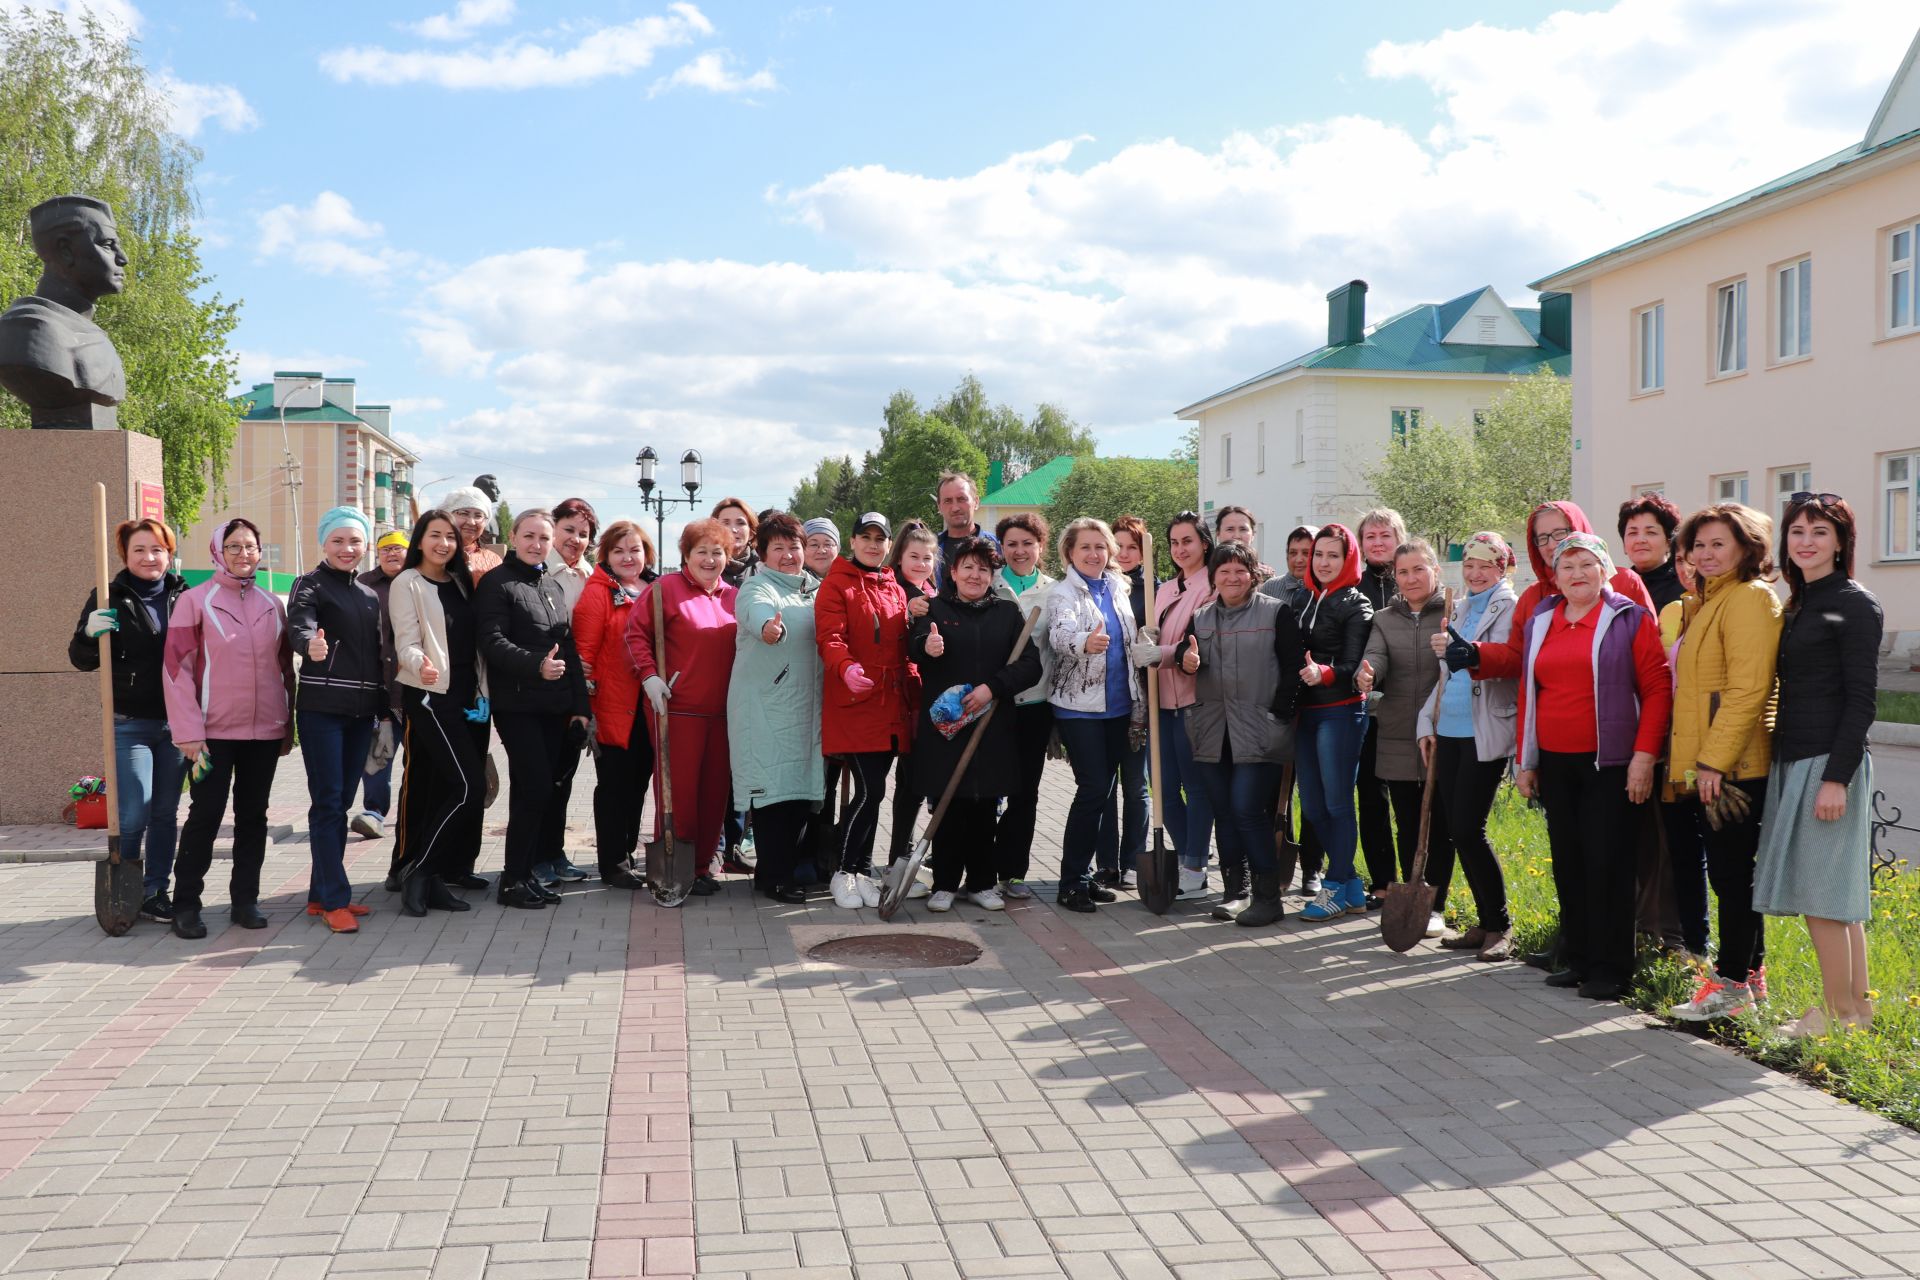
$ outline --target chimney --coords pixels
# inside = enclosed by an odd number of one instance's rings
[[[1566,350],[1571,351],[1571,294],[1563,292],[1549,292],[1540,295],[1540,337],[1542,342],[1554,345]]]
[[[1363,340],[1365,327],[1365,300],[1368,287],[1363,280],[1353,280],[1328,293],[1328,347],[1356,344]]]

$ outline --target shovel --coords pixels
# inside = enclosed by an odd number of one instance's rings
[[[98,638],[100,658],[99,679],[103,716],[103,778],[105,782],[108,858],[95,866],[95,905],[97,922],[108,936],[118,937],[127,933],[137,918],[143,895],[143,865],[139,860],[123,858],[118,811],[119,786],[113,712],[112,632],[102,632]],[[107,548],[109,540],[105,485],[94,484],[94,516],[98,539],[96,547],[97,608],[110,608]]]
[[[1148,743],[1149,747],[1148,772],[1150,786],[1153,845],[1140,856],[1138,871],[1141,902],[1154,914],[1163,915],[1170,909],[1177,887],[1178,862],[1176,849],[1169,844],[1165,830],[1161,776],[1161,735],[1158,713],[1158,663],[1146,669]],[[1150,532],[1141,536],[1145,594],[1148,609],[1153,609],[1155,600],[1154,557]]]
[[[1437,749],[1429,753],[1422,796],[1417,846],[1408,882],[1387,885],[1381,916],[1382,937],[1389,950],[1403,954],[1424,939],[1437,889],[1424,881],[1424,873],[1428,855]],[[1445,685],[1444,677],[1436,684],[1432,697],[1432,711],[1437,720],[1439,701]],[[1453,612],[1453,593],[1449,587],[1444,596],[1443,618],[1450,620]]]
[[[917,878],[929,851],[932,838],[937,831],[981,740],[982,732],[998,710],[1000,703],[996,699],[970,728],[968,740],[931,817],[909,855],[893,863],[884,876],[878,914],[883,921],[891,919],[907,899],[907,891]],[[1010,663],[1020,658],[1042,611],[1036,606],[1029,614],[1008,659]]]
[[[656,902],[663,907],[680,907],[689,895],[697,872],[696,851],[691,845],[674,840],[673,793],[670,771],[668,715],[658,715],[657,753],[660,776],[661,839],[649,845],[645,856],[649,888]],[[656,582],[650,591],[654,634],[653,639],[656,670],[665,679],[665,631],[662,583]]]

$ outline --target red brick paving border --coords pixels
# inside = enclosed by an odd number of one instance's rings
[[[1391,1280],[1486,1280],[1486,1274],[1430,1228],[1404,1203],[1319,1132],[1310,1119],[1252,1075],[1186,1017],[1159,998],[1055,910],[1010,903],[1009,917],[1124,1023],[1172,1071],[1215,1110],[1309,1204]]]
[[[649,1280],[690,1280],[695,1270],[690,1099],[684,940],[681,912],[657,908],[645,892],[634,892],[629,922],[626,967],[610,1096],[604,1159],[590,1273],[593,1278],[645,1277]]]

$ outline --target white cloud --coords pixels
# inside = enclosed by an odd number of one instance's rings
[[[258,20],[258,15],[251,7],[239,0],[226,0],[224,12],[227,17],[235,20],[252,22]]]
[[[259,383],[270,381],[274,372],[281,370],[304,370],[319,371],[328,376],[338,376],[366,366],[363,358],[337,353],[323,353],[310,350],[267,350],[256,348],[234,348],[232,352],[236,361],[234,385],[237,390],[246,390]]]
[[[404,28],[424,38],[447,41],[463,40],[485,27],[504,24],[512,18],[516,9],[515,0],[460,0],[451,12],[432,15],[416,23],[404,24]]]
[[[426,83],[449,89],[524,89],[580,84],[611,76],[626,75],[650,66],[661,49],[683,46],[714,32],[713,24],[691,3],[674,3],[667,12],[592,31],[568,48],[556,48],[520,38],[490,47],[473,47],[452,51],[402,51],[373,46],[343,48],[322,54],[321,66],[333,79],[387,85]]]
[[[129,0],[21,0],[22,7],[72,15],[90,14],[108,25],[122,30],[129,35],[139,35],[145,19],[139,9]]]
[[[1857,141],[1901,52],[1879,32],[1910,29],[1910,18],[1876,0],[1839,0],[1787,10],[1715,0],[1625,0],[1602,14],[1558,15],[1526,30],[1474,26],[1416,42],[1378,44],[1365,58],[1368,75],[1432,86],[1432,117],[1410,125],[1357,115],[1281,122],[1207,145],[1151,139],[1102,153],[1092,139],[1066,138],[958,176],[863,165],[768,194],[773,206],[854,255],[854,267],[828,270],[791,262],[621,260],[568,244],[497,254],[437,277],[419,292],[410,335],[432,368],[488,382],[499,408],[467,421],[499,453],[571,475],[626,468],[641,432],[662,451],[698,444],[716,481],[774,502],[821,453],[870,447],[887,394],[903,385],[930,399],[973,369],[994,397],[1022,407],[1052,399],[1098,429],[1107,448],[1158,454],[1173,444],[1170,410],[1311,348],[1325,331],[1325,291],[1350,277],[1370,280],[1374,316],[1490,283],[1521,305],[1526,281]]]
[[[669,76],[661,78],[651,87],[649,97],[678,88],[692,88],[720,94],[739,95],[777,90],[780,86],[771,69],[765,68],[748,76],[741,76],[731,68],[732,57],[726,50],[711,50],[700,54],[678,68]]]
[[[306,207],[289,204],[278,205],[259,216],[258,258],[280,257],[317,274],[337,274],[380,280],[420,265],[419,255],[386,246],[381,224],[360,218],[347,198],[330,190],[322,192]]]
[[[170,72],[164,70],[156,78],[156,86],[169,102],[172,129],[186,138],[195,138],[205,123],[211,121],[230,132],[245,132],[257,127],[260,122],[257,112],[237,88],[226,84],[200,84],[180,80]]]

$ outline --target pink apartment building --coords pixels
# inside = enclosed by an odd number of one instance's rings
[[[1920,643],[1920,65],[1918,35],[1861,142],[1767,184],[1539,280],[1532,287],[1572,296],[1574,497],[1610,535],[1617,503],[1635,494],[1660,490],[1685,510],[1734,499],[1778,516],[1793,491],[1835,492],[1848,498],[1862,522],[1855,573],[1886,607],[1888,632],[1903,650]]]

